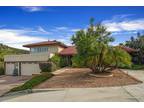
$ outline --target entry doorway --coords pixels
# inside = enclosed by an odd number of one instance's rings
[[[16,76],[21,76],[21,63],[19,62],[15,62],[14,65],[13,75]]]

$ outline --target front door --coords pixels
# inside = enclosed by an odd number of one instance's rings
[[[13,74],[15,76],[21,75],[19,73],[19,62],[15,62],[17,63],[14,63],[14,67]]]

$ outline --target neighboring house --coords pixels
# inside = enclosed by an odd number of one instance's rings
[[[31,44],[23,45],[23,47],[26,47],[30,49],[30,54],[12,55],[6,55],[4,58],[5,70],[5,74],[8,75],[12,75],[14,74],[14,70],[16,69],[18,70],[17,73],[19,76],[22,75],[26,75],[39,74],[41,70],[40,71],[39,64],[39,63],[46,62],[56,53],[65,58],[66,58],[68,66],[72,64],[71,59],[73,55],[77,54],[77,52],[75,46],[68,46],[62,43],[55,40],[53,41],[47,41],[36,43]],[[127,47],[122,46],[120,47],[128,52],[128,53],[135,52],[135,50]]]

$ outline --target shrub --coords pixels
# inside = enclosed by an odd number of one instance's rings
[[[123,65],[119,66],[119,68],[126,69],[139,70],[143,70],[144,69],[144,65],[131,64],[133,65],[130,67],[126,65]]]
[[[4,67],[0,67],[0,75],[4,75]]]
[[[4,75],[4,66],[3,62],[0,62],[0,75]]]
[[[60,67],[64,67],[68,66],[67,58],[65,57],[61,57],[60,60]]]
[[[60,56],[56,54],[57,55],[55,55],[49,60],[52,62],[56,64],[57,68],[61,67],[60,66],[60,61],[61,57]]]
[[[55,64],[52,62],[48,62],[44,63],[40,63],[39,66],[41,70],[41,72],[51,72],[56,70],[57,69]]]
[[[53,74],[49,73],[45,74],[43,74],[36,76],[32,78],[28,81],[26,82],[22,85],[14,88],[9,91],[10,92],[21,91],[22,90],[31,89],[36,86],[45,81],[53,76]]]
[[[80,56],[78,55],[76,55],[72,57],[72,67],[85,67],[86,66],[85,63],[85,59],[84,59]]]

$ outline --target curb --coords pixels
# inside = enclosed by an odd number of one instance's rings
[[[33,94],[34,93],[39,92],[41,92],[54,91],[62,91],[66,89],[67,88],[49,88],[47,89],[32,89]]]
[[[54,91],[62,91],[66,89],[64,88],[52,88],[48,89],[29,89],[20,91],[12,92],[7,92],[1,95],[0,96],[1,97],[10,96],[23,94],[27,94],[41,92]]]
[[[127,72],[120,69],[118,70],[129,76],[133,79],[139,82],[139,83],[143,83],[144,82],[136,78],[130,74],[127,73]]]
[[[27,94],[32,93],[32,90],[30,89],[26,89],[28,90],[24,90],[15,92],[7,92],[1,95],[0,97],[9,96],[21,94]]]

